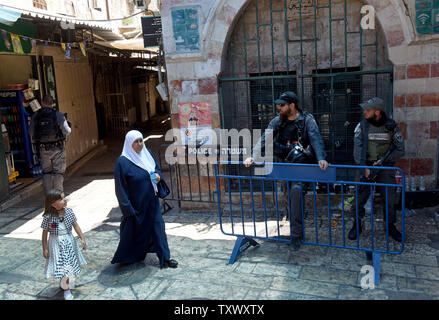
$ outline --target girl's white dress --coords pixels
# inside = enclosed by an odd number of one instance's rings
[[[51,278],[60,279],[66,276],[70,278],[77,275],[81,272],[80,266],[86,264],[85,260],[76,240],[72,234],[71,231],[66,229],[65,221],[58,223],[58,235],[50,234],[48,242],[49,259],[46,260],[46,265],[45,272],[46,278]]]

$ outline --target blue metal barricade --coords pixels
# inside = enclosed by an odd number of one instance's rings
[[[273,169],[263,176],[219,173],[220,168],[224,169],[233,166],[242,166],[243,162],[227,161],[219,161],[215,166],[218,208],[221,231],[225,234],[237,237],[229,263],[234,263],[240,254],[252,246],[259,246],[255,239],[273,240],[288,243],[292,240],[293,227],[301,222],[302,244],[366,251],[371,254],[375,273],[375,284],[379,284],[380,274],[380,257],[383,253],[400,254],[404,251],[405,231],[405,174],[399,167],[383,167],[331,165],[324,172],[315,164],[268,163],[263,164]],[[387,170],[400,173],[401,180],[390,183],[379,183],[371,180],[349,181],[338,173],[365,169],[374,170],[374,174]],[[359,220],[359,188],[366,195],[365,190],[369,189],[371,206],[369,211],[362,219],[364,226],[362,233],[359,232],[359,225],[357,222],[357,240],[347,240],[346,222]],[[393,200],[396,196],[401,203],[400,229],[402,237],[401,242],[389,241],[389,210],[395,210]],[[375,217],[374,208],[376,188],[381,191],[383,214],[383,229],[379,229],[379,217]],[[294,206],[291,196],[291,187],[300,189],[300,203],[296,197],[295,204],[300,206],[300,218],[293,223]],[[323,193],[317,192],[317,188],[325,186],[327,191]],[[282,187],[287,199],[281,195]],[[341,204],[334,207],[334,200]],[[307,198],[309,203],[312,197],[312,205],[306,202]],[[307,197],[303,196],[308,188]],[[310,206],[313,210],[310,216]],[[392,199],[390,192],[394,192]],[[339,226],[343,227],[340,233]],[[370,218],[365,217],[370,213]]]

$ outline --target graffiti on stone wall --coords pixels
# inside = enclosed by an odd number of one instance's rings
[[[288,20],[294,20],[299,19],[301,12],[302,18],[313,17],[314,17],[314,9],[313,0],[302,0],[301,2],[301,6],[298,0],[289,0],[287,4],[287,16]]]

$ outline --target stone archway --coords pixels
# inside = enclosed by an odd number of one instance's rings
[[[335,0],[319,2],[317,9],[312,0],[307,0],[302,8],[287,7],[283,1],[262,1],[252,0],[242,5],[236,19],[232,19],[232,8],[227,4],[219,14],[224,27],[229,26],[229,31],[217,29],[210,41],[218,41],[220,34],[225,40],[222,56],[221,70],[218,72],[220,88],[219,93],[222,126],[227,129],[236,128],[265,129],[270,121],[276,114],[274,99],[284,91],[291,90],[298,94],[301,107],[312,113],[319,124],[329,159],[332,163],[349,164],[353,162],[353,134],[355,126],[361,119],[361,111],[359,104],[363,101],[376,96],[384,99],[388,114],[391,115],[393,103],[392,85],[393,65],[387,58],[389,45],[388,41],[393,33],[386,34],[381,24],[376,25],[376,30],[362,30],[360,26],[361,15],[360,11],[365,2],[360,0],[343,1]],[[392,45],[400,45],[406,39],[398,37],[392,40]],[[385,8],[382,17],[395,13]],[[216,56],[210,52],[209,58]]]
[[[208,60],[214,60],[220,57],[224,62],[224,50],[226,46],[234,25],[243,11],[253,0],[236,0],[232,2],[225,0],[218,0],[215,10],[211,12],[206,22],[206,26],[201,36],[205,45],[203,49],[204,57]],[[413,27],[410,22],[410,18],[406,14],[406,9],[400,1],[394,0],[363,0],[364,4],[371,5],[376,9],[376,16],[381,26],[385,36],[388,48],[396,47],[401,45],[410,43],[414,37]],[[388,58],[393,64],[395,62],[390,49]],[[224,68],[216,64],[220,68],[214,71],[218,76]]]

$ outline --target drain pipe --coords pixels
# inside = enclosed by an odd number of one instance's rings
[[[106,7],[107,19],[108,20],[110,20],[109,6],[108,1],[109,0],[105,0]]]

